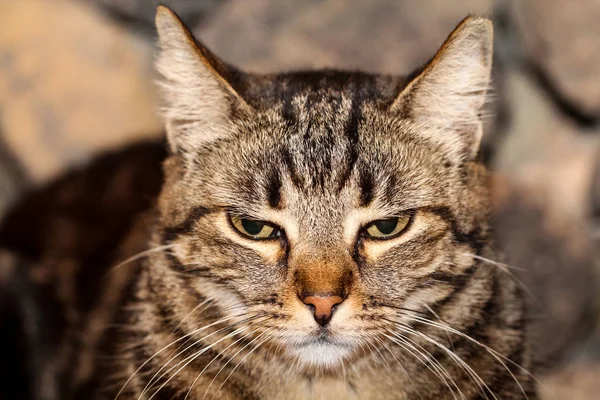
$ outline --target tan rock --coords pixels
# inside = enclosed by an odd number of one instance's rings
[[[138,40],[122,28],[83,4],[61,0],[8,0],[3,2],[0,17],[0,119],[6,142],[21,160],[28,174],[37,182],[44,181],[62,171],[68,166],[86,160],[91,153],[160,131],[161,125],[156,113],[157,105],[151,65],[151,44]]]
[[[600,381],[598,378],[600,375],[600,364],[587,364],[581,363],[545,377],[541,379],[540,391],[542,400],[587,400],[598,399],[600,392]]]

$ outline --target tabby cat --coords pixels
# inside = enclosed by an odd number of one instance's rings
[[[490,236],[487,174],[477,155],[482,131],[481,115],[490,79],[493,37],[489,19],[470,17],[459,24],[429,63],[409,77],[326,70],[265,75],[244,73],[224,63],[200,44],[172,11],[161,5],[156,18],[161,50],[157,66],[161,73],[169,155],[156,143],[141,144],[109,156],[32,195],[12,212],[1,230],[0,283],[4,288],[1,304],[13,311],[1,318],[21,321],[20,328],[3,332],[3,342],[19,338],[20,348],[2,362],[14,385],[1,385],[8,398],[50,399],[535,399],[523,298],[514,279],[484,260],[497,259]]]

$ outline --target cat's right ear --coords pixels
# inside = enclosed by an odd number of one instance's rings
[[[159,39],[160,51],[157,61],[157,68],[163,78],[160,82],[164,106],[163,113],[165,119],[168,139],[171,149],[175,153],[192,153],[196,149],[218,139],[226,137],[230,131],[230,117],[232,113],[250,110],[249,106],[232,87],[228,80],[235,76],[239,77],[241,73],[221,61],[195,39],[190,31],[176,14],[167,7],[162,5],[157,7],[156,23]]]

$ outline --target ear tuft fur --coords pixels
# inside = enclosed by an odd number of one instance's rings
[[[449,151],[462,159],[473,159],[477,154],[482,133],[481,113],[490,83],[491,67],[493,55],[493,27],[490,20],[482,17],[468,17],[459,24],[446,40],[438,52],[417,77],[407,85],[390,108],[409,117],[421,127],[423,132],[433,140],[445,146]]]
[[[157,9],[155,21],[159,38],[160,51],[156,62],[157,68],[163,79],[159,81],[162,91],[164,105],[163,110],[169,143],[173,152],[191,152],[198,147],[228,135],[229,117],[234,107],[243,108],[249,107],[225,79],[223,72],[232,68],[227,66],[196,40],[176,14],[166,6],[160,5]]]

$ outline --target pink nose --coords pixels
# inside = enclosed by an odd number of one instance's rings
[[[334,309],[335,310],[336,306],[343,302],[343,298],[339,296],[332,295],[330,296],[326,295],[324,296],[307,296],[302,299],[303,302],[313,308],[314,319],[322,326],[324,326],[331,320]]]

